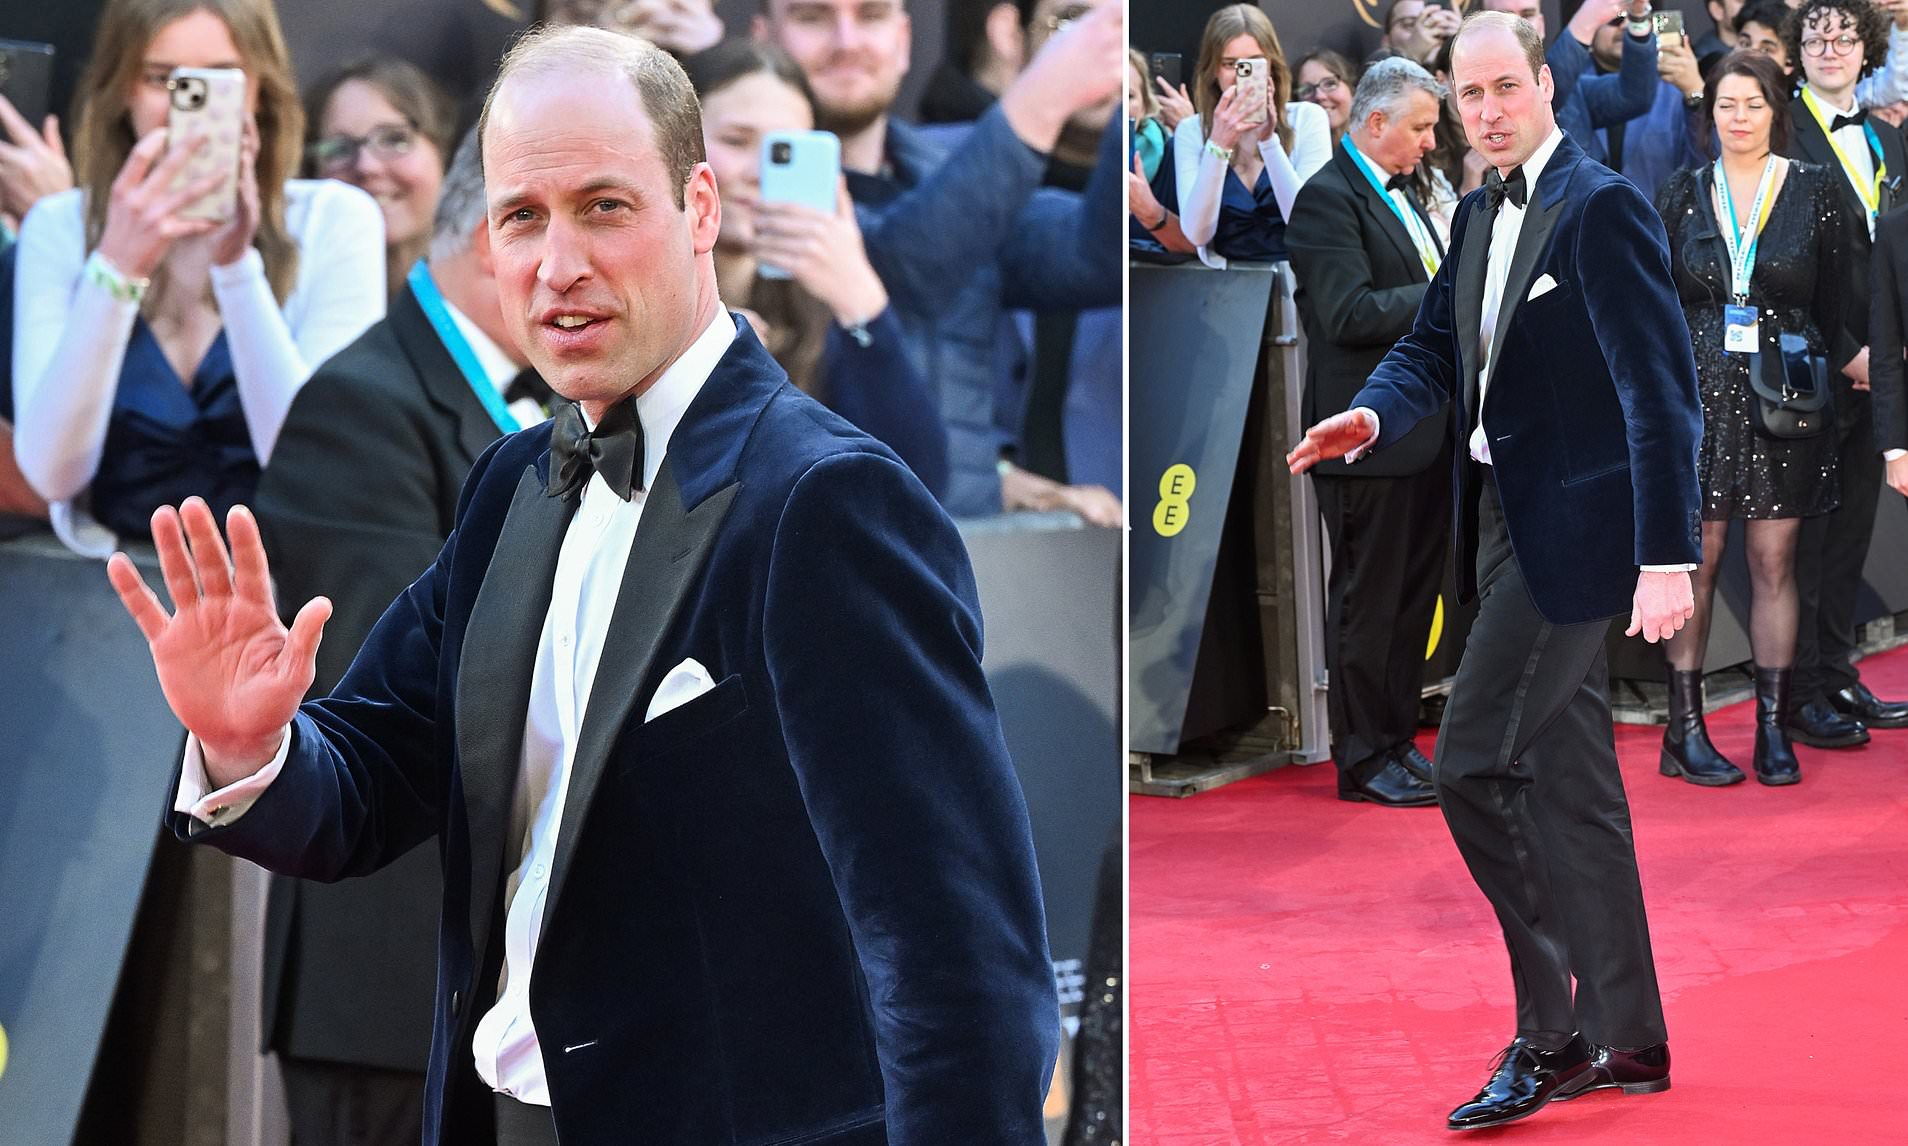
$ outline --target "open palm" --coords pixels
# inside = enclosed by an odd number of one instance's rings
[[[109,579],[148,641],[164,695],[177,718],[204,746],[208,778],[216,788],[245,777],[269,760],[315,674],[315,651],[332,606],[322,597],[305,604],[288,630],[275,611],[266,559],[255,518],[243,507],[233,508],[226,521],[232,549],[229,559],[209,506],[202,499],[189,498],[177,511],[165,506],[154,513],[152,527],[164,581],[176,610],[169,616],[128,557],[115,553],[108,565]]]

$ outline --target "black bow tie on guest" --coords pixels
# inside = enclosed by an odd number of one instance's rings
[[[1831,134],[1845,127],[1865,125],[1869,112],[1865,109],[1859,109],[1854,114],[1846,116],[1836,114],[1831,121],[1830,130]]]
[[[1407,173],[1394,175],[1388,180],[1385,186],[1387,191],[1410,191],[1414,185],[1413,176]]]
[[[1485,183],[1487,209],[1495,213],[1507,199],[1520,210],[1525,207],[1527,199],[1527,185],[1523,169],[1519,165],[1508,178],[1502,177],[1494,167],[1487,172]]]
[[[625,399],[608,410],[595,430],[589,430],[577,403],[564,404],[556,413],[552,430],[549,496],[567,497],[580,492],[593,472],[600,474],[613,491],[626,502],[642,486],[641,469],[644,453],[644,437],[633,399]]]
[[[503,395],[507,405],[523,399],[531,399],[546,410],[553,405],[553,392],[534,369],[526,368],[517,375],[506,388]]]

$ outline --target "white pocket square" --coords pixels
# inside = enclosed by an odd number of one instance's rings
[[[1534,284],[1525,301],[1533,301],[1557,288],[1559,284],[1546,272]]]
[[[656,689],[646,710],[645,723],[652,721],[711,690],[715,685],[706,668],[694,658],[688,658],[670,670]]]

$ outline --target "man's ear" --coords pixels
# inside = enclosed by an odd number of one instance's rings
[[[479,220],[475,226],[471,238],[471,249],[476,256],[482,273],[487,277],[495,277],[489,230],[489,221],[486,217]]]
[[[699,255],[707,253],[714,248],[719,234],[721,221],[721,205],[715,176],[709,164],[702,161],[694,167],[685,188],[685,211],[688,216],[693,249]]]
[[[988,11],[985,19],[984,30],[988,50],[996,60],[1002,63],[1011,74],[1016,74],[1025,66],[1025,31],[1021,23],[1019,6],[1012,3],[1001,2],[993,5]]]

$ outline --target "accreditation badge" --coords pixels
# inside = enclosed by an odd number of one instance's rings
[[[1724,310],[1724,348],[1726,352],[1752,354],[1759,351],[1758,324],[1758,310],[1752,305],[1725,305]]]

